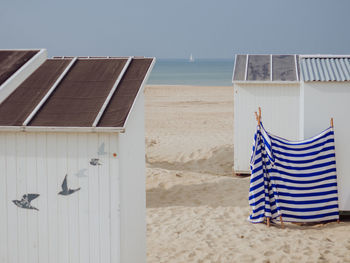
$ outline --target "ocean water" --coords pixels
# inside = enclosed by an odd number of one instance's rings
[[[231,59],[199,59],[191,62],[187,59],[157,59],[156,63],[152,71],[147,84],[159,85],[163,84],[174,85],[186,85],[209,86],[232,86],[232,76],[234,60],[233,58]]]

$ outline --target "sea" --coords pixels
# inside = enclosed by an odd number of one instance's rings
[[[152,85],[183,85],[206,86],[232,86],[232,78],[234,59],[197,59],[191,63],[188,59],[157,59],[154,67],[152,71],[147,84]]]

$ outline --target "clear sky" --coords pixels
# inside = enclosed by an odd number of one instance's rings
[[[99,55],[124,56],[128,55],[153,56],[160,58],[187,58],[191,52],[195,58],[231,58],[237,53],[289,53],[312,54],[316,53],[339,54],[350,54],[350,35],[349,31],[350,21],[350,0],[344,0],[204,0],[116,0],[112,1],[100,0],[2,0],[0,10],[0,48],[48,48],[49,56],[60,55]]]

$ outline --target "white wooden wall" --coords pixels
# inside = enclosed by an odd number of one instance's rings
[[[119,135],[120,166],[121,180],[121,241],[121,262],[126,263],[139,263],[146,262],[146,190],[145,183],[146,179],[145,170],[145,137],[144,114],[144,97],[143,90],[140,90],[139,95],[135,101],[134,109],[131,112],[126,124],[126,132]]]
[[[346,211],[350,211],[350,192],[349,188],[350,184],[350,174],[348,166],[348,161],[350,154],[350,139],[349,135],[350,127],[349,113],[350,91],[350,83],[346,82],[305,82],[302,87],[302,97],[303,103],[301,107],[303,111],[304,118],[301,124],[303,128],[305,138],[312,137],[328,127],[330,124],[330,118],[334,117],[334,126],[335,136],[337,171],[340,210]]]
[[[52,133],[26,133],[22,132],[14,133],[0,132],[0,263],[7,263],[66,263],[70,262],[97,263],[119,262],[120,233],[119,208],[119,167],[118,134]],[[19,208],[11,201],[16,199],[20,200],[25,193],[37,193],[41,195],[31,203],[40,211]],[[63,179],[68,173],[68,187],[73,188],[81,187],[81,190],[68,196],[58,195]],[[100,158],[102,165],[98,166],[89,165],[90,158]],[[104,142],[106,155],[98,155],[98,148]],[[85,168],[86,177],[78,177],[76,173]],[[117,157],[113,157],[113,153],[118,153]]]
[[[299,108],[300,84],[268,84],[258,83],[256,84],[234,84],[234,171],[237,173],[250,173],[250,168],[249,164],[253,142],[253,139],[257,124],[254,113],[260,105],[262,109],[262,120],[265,128],[271,133],[291,140],[295,140],[299,139]]]

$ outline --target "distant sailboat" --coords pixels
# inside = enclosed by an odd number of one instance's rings
[[[192,53],[190,55],[189,62],[194,62],[194,59]]]

